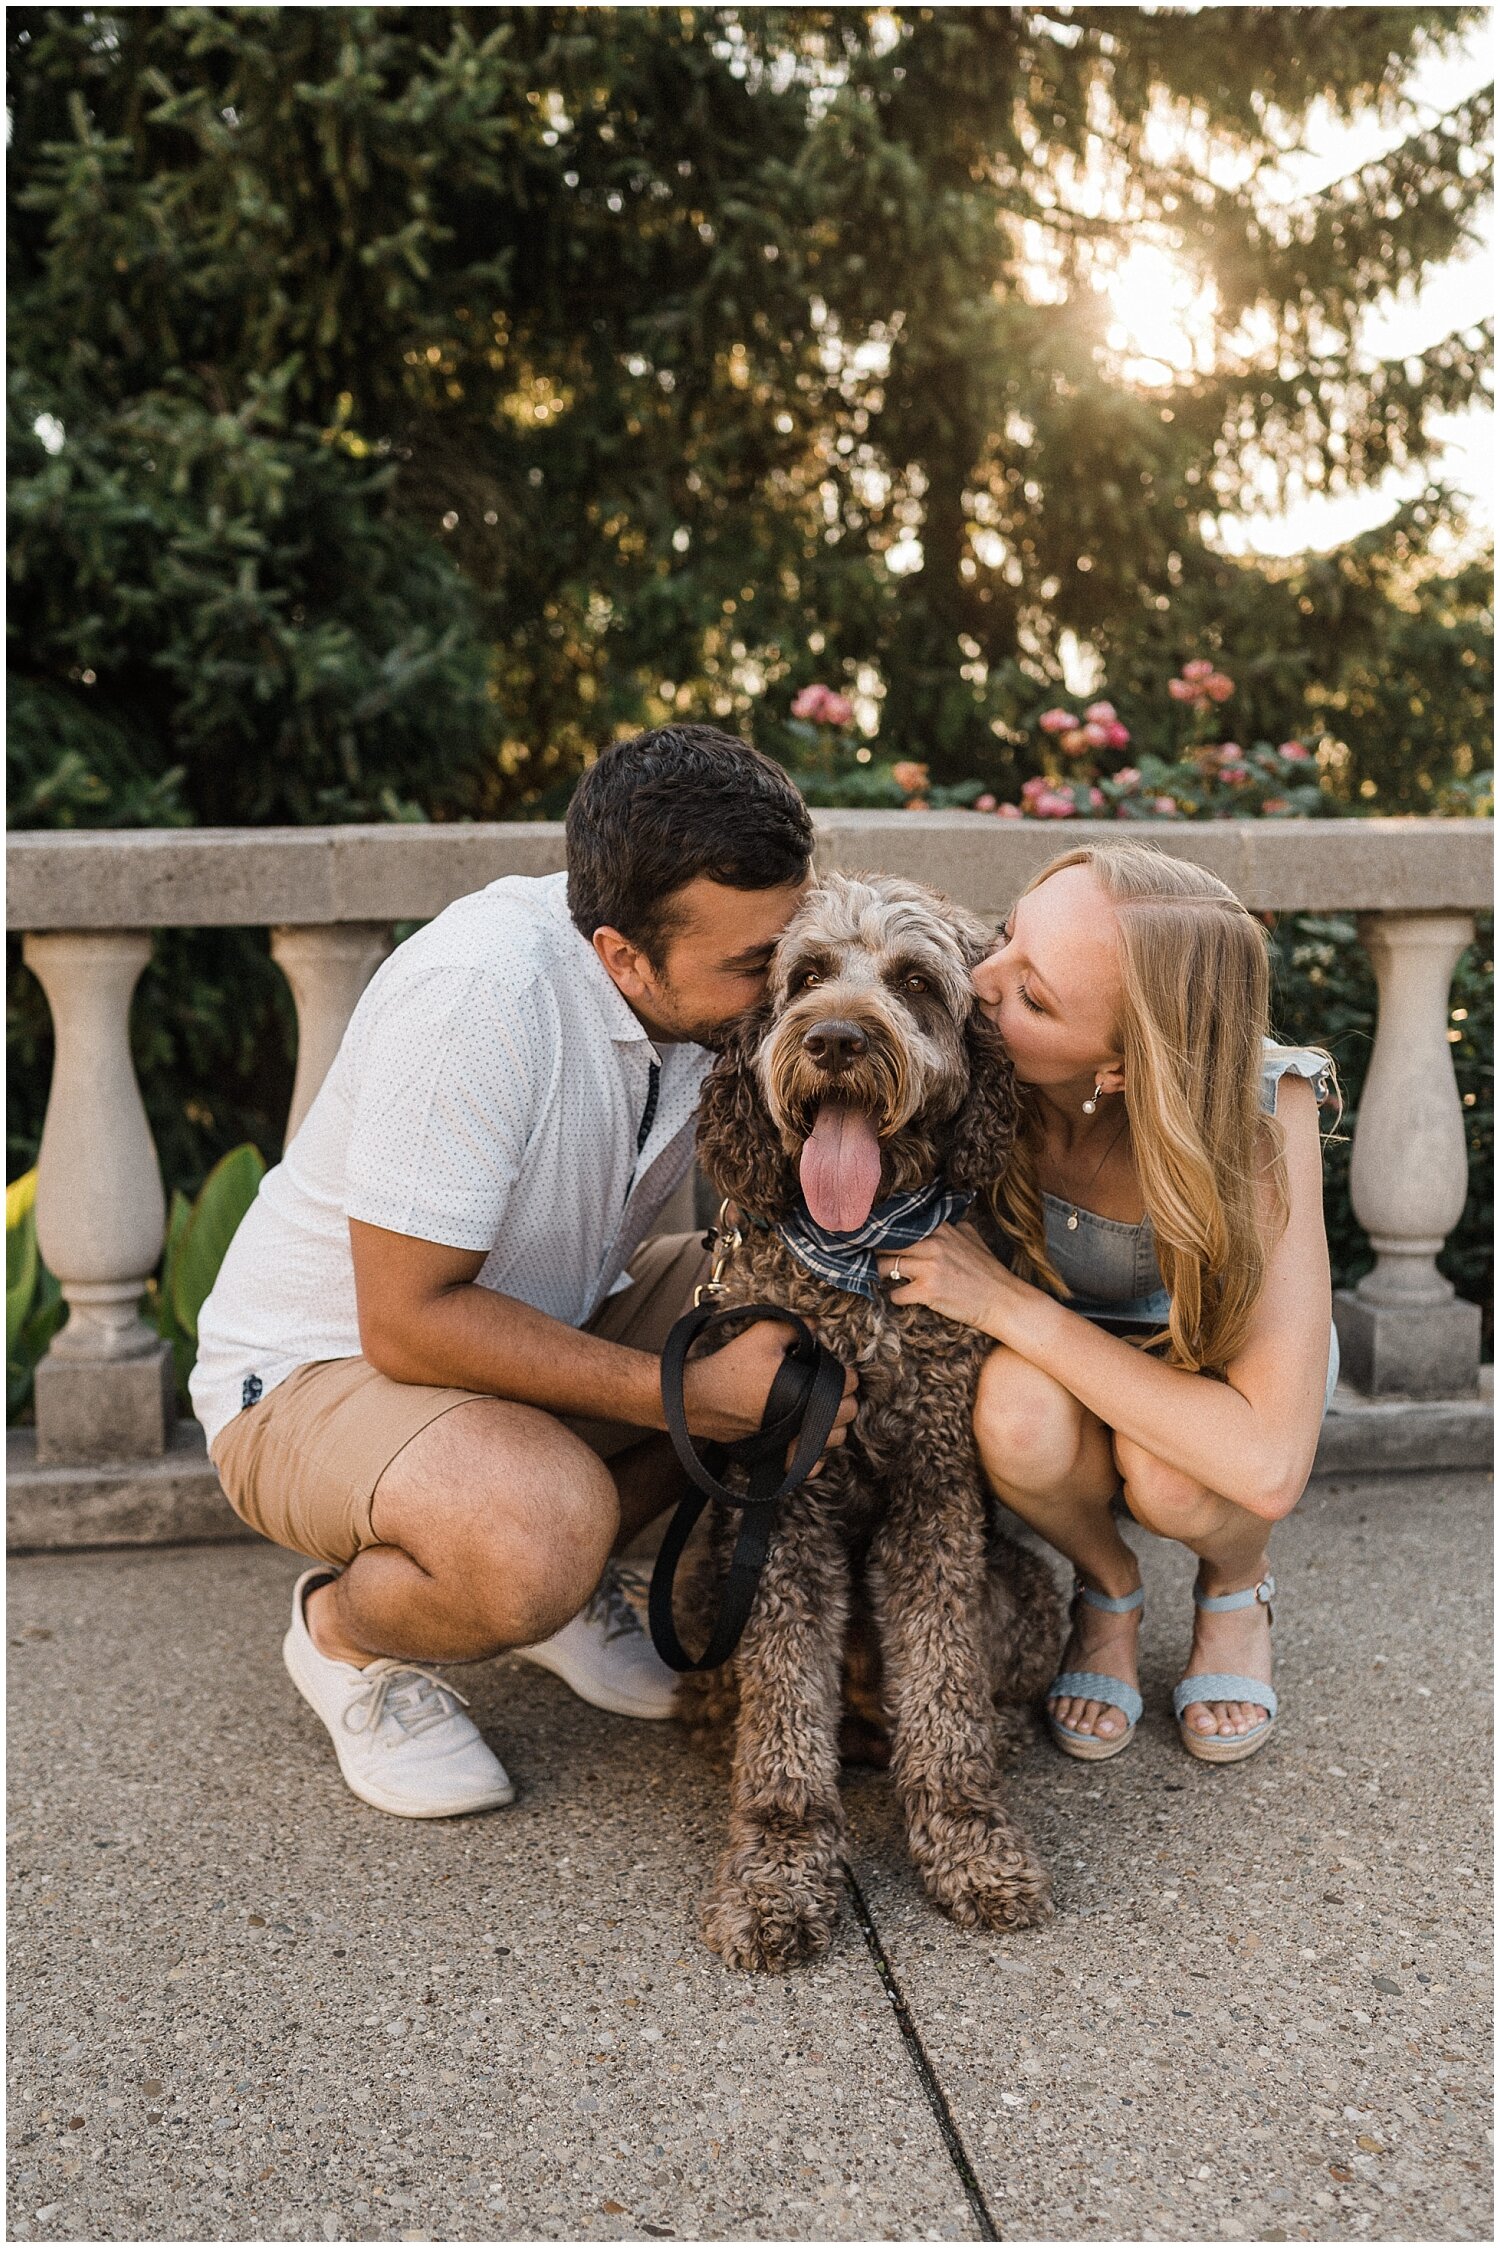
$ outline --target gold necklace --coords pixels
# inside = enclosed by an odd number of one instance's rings
[[[1128,1111],[1123,1113],[1119,1126],[1085,1187],[1085,1193],[1089,1192],[1100,1174],[1104,1165],[1123,1133],[1128,1119]],[[1077,1232],[1080,1220],[1080,1211],[1076,1201],[1066,1221],[1066,1229],[1071,1232]]]

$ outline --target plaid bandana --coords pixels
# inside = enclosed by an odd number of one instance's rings
[[[837,1289],[878,1299],[881,1281],[875,1254],[899,1251],[916,1245],[945,1223],[961,1219],[973,1198],[936,1183],[894,1196],[874,1205],[864,1225],[852,1233],[833,1233],[816,1224],[800,1199],[797,1213],[774,1228],[795,1257],[817,1277]]]

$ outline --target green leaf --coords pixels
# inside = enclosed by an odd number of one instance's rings
[[[198,1315],[211,1289],[238,1226],[254,1200],[266,1166],[257,1148],[247,1143],[225,1155],[209,1174],[182,1234],[174,1261],[171,1291],[171,1310],[184,1333],[196,1342]]]
[[[36,1167],[7,1189],[7,1362],[16,1356],[20,1335],[34,1300],[40,1263],[36,1240],[34,1202]]]
[[[67,1307],[55,1277],[41,1267],[42,1283],[38,1299],[20,1332],[15,1356],[7,1360],[7,1409],[12,1418],[30,1402],[36,1365],[46,1353],[54,1335],[63,1324],[67,1315]]]
[[[7,1219],[19,1214],[7,1227],[7,1354],[6,1377],[7,1412],[12,1421],[30,1402],[35,1368],[68,1313],[58,1281],[42,1261],[36,1247],[34,1201],[35,1169],[7,1189]]]
[[[180,1407],[185,1413],[192,1410],[187,1384],[196,1354],[195,1337],[182,1328],[174,1307],[173,1295],[180,1255],[192,1215],[192,1205],[181,1189],[174,1189],[159,1277],[148,1285],[142,1313],[172,1349]]]
[[[173,1190],[161,1266],[161,1281],[158,1297],[161,1330],[166,1336],[169,1326],[175,1328],[174,1292],[181,1251],[193,1214],[193,1206],[180,1188]]]

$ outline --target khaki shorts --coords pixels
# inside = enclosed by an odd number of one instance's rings
[[[344,1565],[365,1546],[378,1543],[371,1520],[376,1487],[390,1462],[419,1431],[458,1405],[492,1394],[468,1389],[395,1382],[359,1356],[304,1364],[225,1425],[209,1450],[229,1502],[251,1528],[280,1546],[316,1559]],[[694,1288],[707,1275],[708,1259],[699,1234],[655,1237],[642,1246],[631,1263],[629,1286],[606,1298],[584,1330],[606,1340],[660,1355],[673,1322],[692,1305]],[[599,1456],[608,1459],[653,1433],[627,1424],[557,1416]]]

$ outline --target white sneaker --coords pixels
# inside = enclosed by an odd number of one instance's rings
[[[304,1595],[314,1586],[331,1580],[338,1572],[322,1567],[305,1572],[294,1588],[291,1624],[283,1641],[283,1659],[295,1686],[330,1731],[342,1774],[352,1791],[378,1809],[404,1817],[448,1817],[500,1807],[514,1800],[515,1786],[474,1725],[455,1705],[467,1699],[434,1673],[417,1664],[382,1658],[363,1668],[324,1656],[314,1645],[304,1616]]]
[[[641,1581],[614,1561],[607,1564],[598,1586],[583,1610],[558,1632],[540,1643],[513,1651],[522,1658],[560,1676],[578,1696],[594,1706],[621,1715],[657,1720],[673,1715],[678,1675],[658,1657],[629,1591],[641,1589]]]

